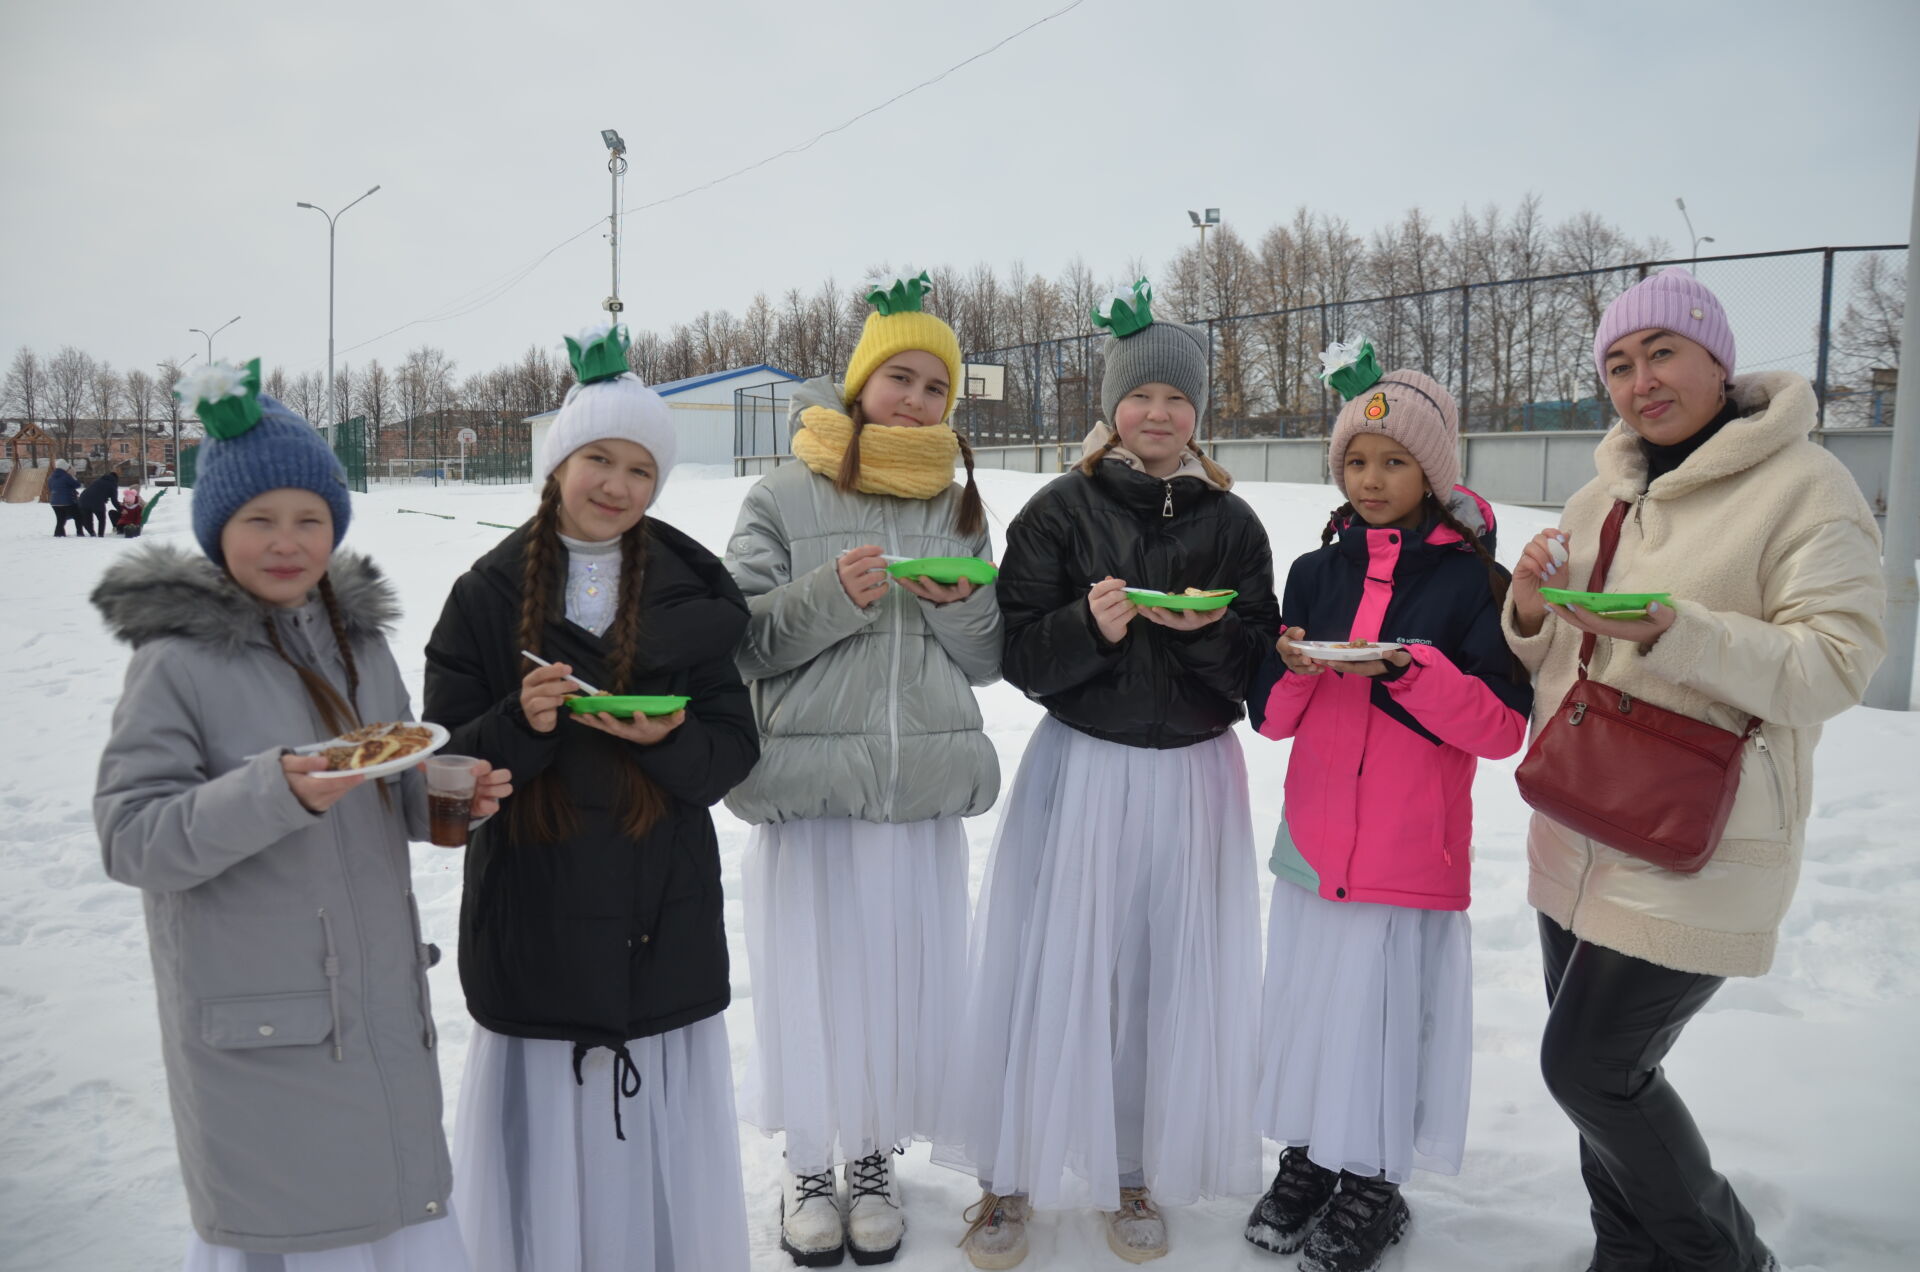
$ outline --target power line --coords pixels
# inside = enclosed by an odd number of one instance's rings
[[[622,215],[646,211],[704,192],[785,158],[805,152],[823,140],[844,131],[867,118],[945,79],[1041,26],[1054,21],[1082,5],[1087,0],[1074,0],[1039,18],[976,53],[799,143],[695,186],[649,202],[622,209]],[[340,350],[343,355],[415,326],[436,324],[468,315],[503,297],[556,252],[603,225],[603,218],[599,218],[547,249],[528,263],[452,299],[434,311]]]

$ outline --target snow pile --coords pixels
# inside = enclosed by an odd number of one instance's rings
[[[139,896],[103,877],[89,811],[94,767],[126,661],[85,600],[104,566],[133,545],[118,540],[52,539],[44,506],[0,506],[0,653],[8,672],[0,783],[0,1117],[6,1147],[0,1183],[0,1266],[118,1272],[177,1266],[187,1229],[161,1069]],[[1920,718],[1858,709],[1831,723],[1819,752],[1807,866],[1771,976],[1728,984],[1683,1040],[1669,1068],[1765,1236],[1790,1267],[1835,1272],[1910,1267],[1920,1241],[1914,1158],[1920,1123],[1913,1066],[1920,1047],[1920,890],[1911,829],[1920,822]],[[1506,763],[1482,765],[1477,788],[1475,1107],[1461,1176],[1417,1176],[1408,1189],[1414,1225],[1388,1268],[1440,1272],[1579,1272],[1591,1246],[1572,1130],[1544,1092],[1535,1055],[1545,1010],[1533,913],[1525,904],[1525,815]],[[393,646],[418,702],[424,645],[452,579],[499,538],[532,511],[528,487],[405,488],[358,497],[349,544],[373,552],[396,581],[407,611]],[[460,883],[458,854],[421,845],[414,850],[415,882],[429,934],[449,954],[431,974],[451,1113],[470,1035],[453,959]],[[978,1192],[970,1180],[929,1164],[922,1144],[901,1167],[910,1227],[900,1269],[960,1268],[961,1210]],[[1171,1211],[1167,1270],[1292,1268],[1239,1238],[1251,1197]],[[656,512],[720,552],[751,479],[682,464]],[[1335,493],[1325,488],[1244,484],[1273,537],[1280,568],[1313,546]],[[753,1033],[738,884],[747,829],[718,810],[736,995],[728,1020],[739,1074]],[[756,1268],[790,1268],[776,1241],[779,1142],[741,1128]],[[1097,1215],[1043,1215],[1032,1228],[1031,1268],[1114,1269]],[[1040,711],[1015,690],[996,684],[980,696],[1009,780]],[[1287,747],[1247,735],[1256,837],[1264,848],[1277,823]],[[981,472],[995,535],[1046,477]],[[147,534],[191,544],[186,491],[160,505]],[[1503,561],[1552,515],[1501,508]],[[998,813],[971,822],[971,882],[977,889]]]

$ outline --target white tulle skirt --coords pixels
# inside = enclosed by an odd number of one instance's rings
[[[1204,1196],[1258,1192],[1261,1153],[1252,1116],[1258,988],[1257,892],[1244,759],[1233,733],[1187,748],[1154,751],[1093,739],[1048,717],[1035,731],[1015,780],[981,890],[970,947],[967,1023],[956,1052],[934,1160],[970,1172],[998,1193],[1025,1193],[1036,1208],[1118,1207],[1121,1184],[1145,1183],[1163,1204],[1185,1204]]]
[[[325,1251],[284,1254],[257,1253],[207,1243],[196,1234],[190,1237],[182,1272],[468,1272],[470,1265],[460,1231],[449,1216],[403,1228],[379,1240]]]
[[[627,1045],[640,1079],[639,1093],[619,1100],[624,1140],[617,1138],[614,1115],[615,1057],[603,1047],[587,1052],[575,1083],[571,1043],[501,1036],[476,1025],[463,1081],[453,1146],[454,1210],[475,1272],[730,1272],[748,1267],[749,1254],[728,1040],[723,1017],[715,1016],[662,1035],[634,1040]]]
[[[965,983],[968,843],[959,818],[881,825],[850,819],[807,820],[754,828],[742,864],[748,951],[757,1039],[742,1100],[745,1120],[769,1133],[785,1132],[788,1166],[803,1173],[815,1173],[911,1139],[931,1139]]]
[[[1261,1079],[1257,1107],[1259,1124],[1266,1136],[1285,1145],[1308,1146],[1309,1156],[1322,1167],[1403,1182],[1415,1167],[1451,1175],[1460,1169],[1468,1114],[1472,1059],[1471,926],[1467,913],[1329,901],[1282,879],[1273,886],[1261,1034]]]

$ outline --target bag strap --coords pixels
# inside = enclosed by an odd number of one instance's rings
[[[1625,500],[1616,500],[1602,527],[1598,552],[1585,588],[1588,592],[1599,592],[1604,590],[1606,579],[1630,505]],[[1596,646],[1596,636],[1590,632],[1583,635],[1578,658],[1577,677],[1582,680],[1586,679],[1589,662]]]
[[[1619,541],[1624,522],[1631,508],[1627,501],[1617,499],[1602,527],[1599,549],[1586,586],[1588,592],[1599,592],[1604,590],[1607,575]],[[1597,643],[1597,637],[1590,632],[1583,635],[1578,658],[1577,676],[1578,680],[1586,680],[1588,664]],[[1742,735],[1743,740],[1750,740],[1760,732],[1763,721],[1758,715],[1750,716]]]

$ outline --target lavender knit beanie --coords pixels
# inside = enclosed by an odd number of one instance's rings
[[[1595,367],[1603,382],[1606,378],[1605,360],[1607,351],[1620,337],[1651,329],[1665,329],[1699,343],[1720,363],[1729,381],[1735,372],[1735,340],[1724,310],[1716,296],[1686,270],[1675,265],[1645,279],[1618,296],[1605,310],[1594,340]]]

